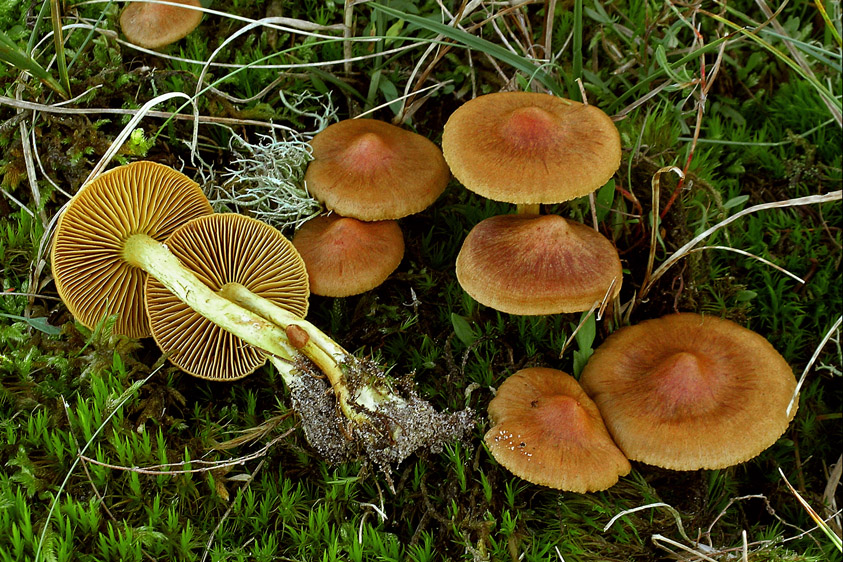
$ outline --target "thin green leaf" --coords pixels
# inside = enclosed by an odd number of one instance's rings
[[[19,321],[24,322],[31,327],[48,335],[57,335],[61,333],[60,329],[54,326],[50,325],[45,317],[27,318],[20,316],[3,313],[0,313],[0,316]]]
[[[451,313],[451,320],[456,336],[467,346],[469,346],[479,337],[466,318],[455,313]]]
[[[18,47],[1,29],[0,31],[0,60],[14,67],[28,72],[33,76],[55,91],[65,99],[69,97],[68,93],[60,83],[35,60],[24,53]]]
[[[51,18],[56,55],[57,68],[61,82],[66,92],[70,93],[71,91],[67,66],[64,48],[64,43],[61,19],[60,6],[58,0],[50,0]]]

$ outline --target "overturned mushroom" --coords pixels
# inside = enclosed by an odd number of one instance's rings
[[[59,294],[72,314],[85,326],[91,328],[106,316],[121,313],[113,328],[114,333],[136,338],[147,337],[151,333],[144,305],[144,285],[146,274],[142,269],[132,266],[126,248],[127,239],[135,235],[143,235],[160,242],[164,240],[179,226],[194,218],[213,213],[211,206],[197,184],[181,173],[160,164],[142,161],[114,168],[82,188],[59,219],[51,256],[53,275]],[[144,212],[132,212],[132,208],[142,208]]]
[[[315,326],[295,313],[254,293],[238,282],[228,282],[218,292],[206,285],[162,243],[146,232],[121,228],[127,216],[143,217],[154,212],[143,204],[150,199],[142,196],[145,190],[155,190],[155,181],[149,186],[143,181],[129,182],[135,187],[130,191],[121,183],[109,181],[115,175],[139,169],[128,167],[99,177],[88,184],[71,201],[56,230],[55,239],[59,262],[53,272],[58,286],[68,286],[68,277],[81,286],[87,273],[95,274],[103,286],[117,285],[125,280],[118,272],[127,267],[146,272],[197,313],[265,353],[292,388],[301,381],[315,379],[310,373],[329,380],[338,407],[347,421],[331,420],[336,432],[351,437],[355,449],[362,449],[368,457],[386,469],[397,464],[420,447],[438,448],[446,441],[463,435],[471,426],[472,413],[468,410],[452,414],[439,413],[412,392],[398,393],[380,368],[358,360]],[[107,248],[96,267],[88,268],[80,256],[103,245],[104,232],[111,236],[105,244]],[[195,256],[199,268],[215,259],[213,252],[201,255],[207,248]],[[66,250],[76,256],[69,268],[61,263]],[[97,217],[98,229],[84,228],[91,214]],[[86,205],[103,205],[92,212],[84,210]],[[165,197],[161,206],[165,208],[170,204]]]

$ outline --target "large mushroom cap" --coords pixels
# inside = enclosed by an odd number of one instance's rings
[[[520,214],[496,216],[483,220],[474,227],[466,238],[456,261],[456,274],[459,282],[465,291],[481,304],[512,314],[537,315],[588,310],[595,302],[600,302],[611,286],[610,298],[619,293],[622,280],[622,268],[617,251],[609,240],[589,227],[556,215],[531,215]]]
[[[507,379],[498,389],[496,397],[490,402],[488,411],[494,425],[486,434],[484,439],[496,460],[519,477],[534,483],[559,489],[584,493],[602,490],[610,487],[631,470],[628,460],[613,442],[594,403],[585,393],[573,377],[555,369],[543,368],[529,368],[518,371]]]
[[[257,220],[237,214],[215,214],[194,220],[177,229],[165,242],[171,252],[206,285],[214,291],[220,291],[228,283],[239,283],[256,294],[301,317],[306,314],[308,306],[308,282],[304,264],[290,242],[277,230]],[[153,336],[164,353],[173,352],[168,358],[184,371],[198,377],[216,380],[233,380],[246,376],[265,362],[265,354],[198,314],[171,293],[155,278],[147,276],[146,301]]]
[[[149,49],[159,49],[183,38],[198,26],[202,18],[202,11],[155,3],[129,3],[120,14],[121,29],[130,43]],[[166,0],[170,2],[177,3],[198,8],[202,6],[199,0]]]
[[[630,459],[675,470],[687,470],[723,468],[749,460],[774,443],[785,431],[796,410],[787,415],[786,411],[796,386],[795,378],[788,364],[765,338],[728,320],[689,313],[681,313],[643,322],[614,332],[594,353],[582,373],[581,384],[598,406],[615,441]]]
[[[307,189],[329,209],[343,216],[372,221],[396,219],[422,211],[433,203],[445,189],[450,178],[450,173],[440,150],[434,143],[422,136],[385,122],[368,119],[353,119],[334,123],[313,137],[311,143],[313,158],[306,171],[305,178]]]
[[[442,143],[445,158],[454,176],[468,189],[490,199],[517,204],[558,203],[591,193],[607,182],[620,166],[621,151],[620,136],[611,119],[596,107],[542,93],[503,92],[480,96],[464,104],[452,114],[445,126]]]
[[[291,241],[304,260],[310,282],[310,289],[313,294],[335,297],[351,296],[368,291],[383,283],[401,262],[404,252],[404,241],[402,232],[396,221],[365,222],[333,214],[312,219],[299,228]]]
[[[129,236],[140,233],[146,234],[159,241],[166,239],[177,227],[194,218],[213,213],[212,208],[197,184],[184,175],[166,166],[151,162],[141,161],[115,168],[99,176],[84,186],[75,196],[58,221],[51,256],[53,276],[60,296],[70,311],[80,323],[92,329],[104,316],[121,313],[112,331],[134,338],[148,337],[150,330],[144,307],[144,288],[145,272],[126,263],[123,257],[123,245]]]

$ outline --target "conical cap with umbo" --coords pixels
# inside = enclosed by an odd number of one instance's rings
[[[796,380],[789,365],[764,337],[728,320],[682,312],[620,329],[609,337],[592,355],[582,373],[581,384],[598,406],[615,441],[630,459],[675,470],[718,469],[744,462],[756,456],[776,441],[785,431],[796,410],[786,411],[796,388]]]
[[[199,25],[202,18],[202,11],[189,8],[146,2],[132,2],[125,7],[120,16],[121,29],[130,43],[149,49],[160,49],[185,37]],[[167,0],[167,1],[197,8],[201,7],[200,0]]]
[[[402,231],[396,221],[381,221],[367,222],[332,214],[309,220],[296,231],[292,242],[301,255],[306,265],[312,294],[334,297],[345,297],[366,292],[382,284],[399,265],[404,255],[404,240]]]
[[[540,315],[584,311],[608,295],[610,299],[619,293],[622,280],[622,267],[617,251],[609,240],[591,228],[556,215],[537,215],[519,214],[490,217],[475,225],[466,238],[456,260],[456,277],[465,291],[481,304],[507,313],[525,315]]]
[[[227,284],[239,283],[254,293],[301,317],[306,315],[308,307],[308,279],[303,261],[292,245],[279,231],[257,220],[237,214],[215,214],[192,221],[177,229],[165,242],[170,251],[209,288],[220,292]],[[153,336],[160,347],[179,368],[197,377],[216,380],[233,380],[247,376],[266,361],[265,354],[198,314],[176,297],[157,280],[149,275],[146,288],[146,300]]]
[[[439,148],[432,142],[423,136],[388,123],[371,119],[349,119],[332,124],[316,135],[310,142],[313,158],[306,171],[305,181],[308,191],[329,209],[343,216],[366,221],[393,220],[422,211],[432,204],[444,190],[450,178],[450,172]]]
[[[514,474],[533,483],[559,489],[583,493],[603,490],[610,487],[631,470],[629,462],[612,440],[594,403],[585,393],[575,379],[566,373],[554,369],[537,367],[520,370],[506,379],[489,405],[488,412],[494,426],[486,433],[484,439],[495,459]]]
[[[445,126],[442,141],[444,156],[453,174],[467,189],[493,200],[519,204],[548,204],[562,202],[591,193],[606,183],[615,173],[620,165],[621,149],[620,135],[610,117],[596,107],[542,93],[518,92],[501,92],[479,96],[464,104],[452,114]]]
[[[135,338],[150,336],[150,329],[144,306],[144,290],[145,272],[126,263],[123,254],[124,242],[132,234],[146,234],[158,241],[163,241],[179,226],[194,218],[213,213],[212,208],[197,184],[184,175],[166,166],[151,162],[141,161],[115,168],[99,176],[87,184],[75,195],[58,221],[53,243],[51,258],[53,275],[59,294],[72,314],[86,327],[92,328],[105,316],[120,314],[112,332]]]

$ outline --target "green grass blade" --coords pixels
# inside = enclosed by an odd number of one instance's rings
[[[64,48],[63,30],[62,29],[60,9],[58,0],[50,0],[51,15],[51,19],[54,35],[54,40],[58,73],[62,84],[65,90],[70,94],[71,90]]]
[[[14,67],[26,71],[62,96],[66,100],[69,96],[68,91],[48,72],[34,59],[22,52],[14,42],[0,29],[0,60]]]
[[[737,32],[754,41],[789,67],[803,79],[812,85],[821,96],[840,112],[843,112],[843,103],[838,99],[818,80],[814,77],[810,76],[792,59],[756,34],[756,32],[739,25],[717,14],[701,10],[700,12],[733,29]]]
[[[827,28],[833,37],[839,47],[843,47],[843,39],[828,14],[821,0],[815,0],[815,4],[825,23]]]
[[[389,15],[411,23],[425,29],[448,38],[470,49],[487,54],[527,74],[530,78],[534,78],[556,95],[561,96],[565,95],[559,83],[528,58],[516,54],[496,44],[456,28],[438,22],[402,12],[393,8],[379,4],[373,3],[372,7]]]
[[[574,0],[573,42],[572,71],[574,82],[578,79],[582,78],[582,52],[583,18],[583,9],[582,0]],[[584,102],[587,100],[580,100]]]

